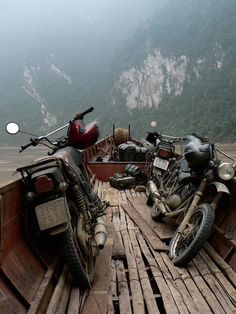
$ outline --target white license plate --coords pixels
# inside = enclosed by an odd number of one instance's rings
[[[155,157],[154,162],[153,160],[153,165],[157,168],[164,170],[167,170],[169,163],[169,161],[164,159],[158,158],[160,157]]]
[[[51,228],[60,225],[69,221],[70,219],[69,209],[68,208],[66,198],[62,197],[39,205],[35,207],[35,210],[40,229],[43,230]]]

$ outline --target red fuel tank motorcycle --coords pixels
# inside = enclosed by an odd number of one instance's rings
[[[21,146],[20,152],[31,146],[36,146],[39,144],[44,144],[52,149],[46,157],[37,160],[31,164],[17,169],[21,174],[25,190],[25,196],[27,204],[27,214],[29,223],[34,225],[39,234],[46,234],[54,237],[72,276],[75,284],[84,289],[90,287],[94,274],[94,259],[98,249],[103,249],[106,239],[105,216],[105,211],[107,204],[102,202],[96,193],[94,193],[90,184],[90,179],[82,159],[81,150],[91,146],[97,141],[99,134],[98,126],[95,121],[86,125],[82,121],[86,114],[94,110],[93,106],[82,113],[78,113],[74,119],[62,127],[44,136],[32,138],[28,144]],[[68,128],[66,136],[56,141],[51,141],[48,137],[64,128]],[[19,127],[15,122],[11,122],[6,125],[7,133],[14,134],[21,132]]]

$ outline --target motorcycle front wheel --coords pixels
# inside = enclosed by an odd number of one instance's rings
[[[173,262],[175,266],[186,266],[197,254],[209,237],[210,236],[215,219],[215,211],[211,205],[205,203],[198,206],[190,218],[189,222],[186,227],[186,230],[183,231],[184,235],[180,234],[177,229],[172,238],[169,247],[169,255]]]
[[[74,284],[78,286],[83,290],[91,287],[92,282],[94,277],[94,261],[92,249],[89,256],[83,254],[80,248],[78,243],[75,239],[75,236],[70,226],[66,231],[60,234],[60,241],[62,254],[64,258],[72,277]]]

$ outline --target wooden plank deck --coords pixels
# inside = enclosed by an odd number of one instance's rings
[[[102,313],[191,313],[236,313],[236,274],[214,250],[208,243],[187,268],[179,268],[174,266],[168,256],[168,252],[163,249],[170,239],[173,228],[167,225],[153,222],[150,218],[150,209],[145,205],[146,197],[145,193],[132,190],[119,191],[112,188],[108,184],[96,181],[95,188],[98,194],[104,199],[109,200],[110,204],[108,211],[108,224],[113,225],[110,230],[113,235],[113,249],[110,253],[111,257],[109,268],[110,275],[109,279],[105,278],[106,284],[108,279],[109,290],[107,297],[106,311],[104,309],[104,299],[102,304],[99,303],[99,297],[94,303],[93,312]],[[162,238],[163,246],[153,247],[152,242],[155,235],[158,243]],[[147,225],[153,229],[154,234],[150,242],[149,233],[145,231]],[[96,287],[92,286],[93,296],[96,298]],[[102,260],[103,267],[108,267]],[[103,309],[101,312],[101,305],[103,305]],[[138,214],[134,214],[135,209]]]

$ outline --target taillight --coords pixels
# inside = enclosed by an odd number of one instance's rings
[[[171,152],[167,150],[161,149],[158,151],[158,155],[163,158],[167,158],[171,156]]]
[[[45,175],[41,175],[36,178],[34,182],[35,190],[36,188],[37,193],[43,193],[48,192],[54,189],[55,185],[54,186],[54,181],[49,176]]]

